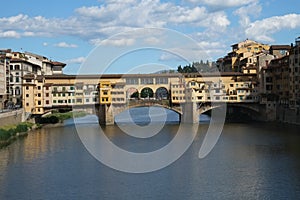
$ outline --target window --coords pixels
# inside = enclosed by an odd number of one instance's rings
[[[20,70],[20,65],[15,65],[15,70]]]
[[[108,93],[109,92],[105,91],[104,90],[103,95],[107,95]]]
[[[20,95],[20,88],[18,87],[16,87],[15,91],[15,95]]]
[[[41,101],[38,101],[38,105],[41,105]]]
[[[126,84],[138,84],[138,78],[127,78],[126,80]]]
[[[49,87],[47,86],[44,88],[47,90],[49,90]]]
[[[29,90],[29,86],[26,86],[26,90]]]
[[[26,94],[27,99],[29,96],[29,94]]]
[[[29,103],[26,103],[26,106],[29,106]]]
[[[19,77],[16,77],[15,80],[15,82],[19,83],[20,81]]]
[[[46,104],[49,105],[49,100],[46,100]]]
[[[156,84],[168,84],[168,78],[164,77],[160,77],[156,78]]]
[[[49,97],[49,93],[46,93],[45,96],[48,97]]]
[[[39,89],[37,90],[41,90],[41,86],[36,87]]]
[[[53,103],[56,103],[58,101],[54,100],[53,99]]]

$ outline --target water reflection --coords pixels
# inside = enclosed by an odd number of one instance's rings
[[[5,148],[0,150],[0,199],[128,199],[132,200],[147,199],[272,199],[300,199],[300,140],[299,127],[289,125],[252,123],[244,124],[226,124],[218,143],[210,154],[203,159],[198,159],[198,153],[207,129],[207,123],[201,123],[195,141],[183,156],[174,163],[166,168],[152,173],[142,174],[128,174],[116,171],[103,165],[92,157],[83,146],[77,135],[72,120],[67,120],[64,127],[44,128],[35,132]],[[131,137],[125,134],[116,126],[109,126],[104,129],[109,139],[122,148],[139,152],[145,152],[162,147],[172,139],[178,128],[178,124],[168,124],[161,133],[147,140]],[[80,119],[81,126],[87,128],[86,134],[89,134],[89,129],[97,129],[98,125],[96,116],[88,116]]]

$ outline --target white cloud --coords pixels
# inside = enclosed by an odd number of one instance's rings
[[[27,37],[31,37],[35,36],[35,33],[33,32],[27,31],[22,34],[22,35]]]
[[[44,41],[43,46],[48,46],[48,44],[49,43],[45,42]]]
[[[62,48],[76,48],[79,47],[75,44],[69,44],[65,42],[59,42],[61,43],[54,44],[54,46]]]
[[[91,40],[91,43],[97,46],[99,45],[108,46],[115,46],[119,47],[124,46],[130,46],[134,44],[135,42],[135,40],[131,38],[115,38],[113,39],[102,40],[100,39],[95,39]]]
[[[197,6],[192,8],[190,7],[168,2],[164,2],[160,0],[127,0],[123,1],[113,0],[107,0],[99,6],[83,7],[76,9],[74,15],[67,18],[48,18],[41,16],[31,17],[27,15],[21,14],[14,16],[0,18],[0,36],[10,35],[12,37],[30,37],[34,36],[45,37],[70,36],[75,36],[94,43],[99,39],[105,39],[117,33],[132,30],[136,28],[153,27],[161,28],[170,27],[180,27],[203,28],[219,32],[226,30],[230,23],[225,12],[210,12],[204,7]],[[116,41],[115,45],[129,45],[128,41]],[[62,43],[57,46],[70,47],[75,47]],[[8,30],[15,32],[3,33]]]
[[[300,27],[300,14],[286,14],[288,15],[279,16],[275,16],[261,20],[258,20],[254,22],[249,24],[248,28],[245,30],[245,34],[250,38],[252,38],[256,40],[268,42],[272,42],[275,40],[270,36],[273,34],[286,29],[290,30],[291,29],[295,29]]]
[[[86,59],[85,57],[76,57],[78,58],[73,58],[65,61],[65,63],[70,64],[79,64],[83,63]]]
[[[234,14],[240,17],[239,24],[240,22],[241,27],[247,27],[251,22],[250,16],[252,16],[256,17],[260,15],[262,10],[262,6],[259,4],[255,2],[255,3],[250,4],[246,6],[244,6],[238,9],[234,12]]]
[[[131,38],[125,39],[127,38],[122,38],[120,39],[114,39],[104,40],[102,43],[102,45],[109,46],[130,46],[134,44],[135,42],[135,40]]]
[[[155,37],[148,37],[144,39],[144,42],[147,44],[152,45],[156,44],[154,45],[159,44],[160,44],[164,41],[161,41],[159,38]]]
[[[257,0],[187,0],[192,3],[203,4],[210,6],[217,7],[237,7],[242,6],[255,2],[257,2]]]
[[[0,38],[20,38],[20,34],[15,31],[3,31],[5,32],[0,32]]]

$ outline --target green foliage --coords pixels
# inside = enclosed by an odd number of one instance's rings
[[[213,66],[217,65],[215,64],[217,63],[209,63],[208,59],[205,64],[202,59],[200,62],[194,62],[191,64],[187,65],[183,67],[181,66],[182,65],[178,66],[177,72],[182,73],[195,73],[199,72],[201,73],[210,72],[214,70]]]
[[[9,130],[1,129],[0,130],[0,140],[3,140],[1,141],[6,140],[7,140],[12,136]]]
[[[33,125],[33,123],[27,122],[22,122],[22,123],[15,125],[8,126],[0,128],[0,140],[7,140],[11,137],[16,135],[16,133],[27,132],[29,128],[31,128]]]
[[[137,91],[133,93],[130,97],[131,98],[138,98],[139,96],[138,92]]]
[[[42,118],[40,118],[39,123],[42,124],[50,124],[48,123],[53,124],[60,122],[59,121],[59,120],[56,116],[52,115],[51,116],[47,116]]]
[[[177,70],[179,73],[195,73],[199,71],[193,66],[195,65],[190,66],[192,65],[186,65],[188,66],[184,66],[183,69],[180,65]]]
[[[148,88],[144,88],[141,92],[141,97],[144,98],[150,97],[149,98],[153,97],[154,93],[153,93],[152,89]]]
[[[25,124],[18,124],[15,130],[17,131],[15,132],[24,132],[28,131],[28,126]]]
[[[76,117],[82,117],[86,115],[86,113],[82,111],[78,111],[80,112],[71,112],[61,113],[57,113],[57,112],[47,116],[40,119],[39,123],[43,124],[47,124],[49,123],[53,124],[61,122],[65,121],[64,120]]]

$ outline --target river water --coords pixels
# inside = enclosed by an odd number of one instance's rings
[[[225,124],[222,134],[213,150],[203,159],[198,159],[198,153],[209,122],[209,117],[201,116],[201,122],[194,142],[180,158],[170,165],[160,170],[148,173],[134,174],[121,172],[110,168],[95,159],[84,147],[76,132],[73,120],[67,120],[64,127],[43,128],[30,133],[26,138],[20,139],[9,146],[0,150],[0,200],[13,199],[113,199],[127,200],[158,199],[192,200],[207,199],[300,199],[300,136],[299,127],[295,126],[271,123],[231,123]],[[108,138],[122,148],[139,152],[145,152],[158,149],[169,143],[178,129],[178,116],[171,112],[167,114],[169,122],[160,133],[146,142],[140,138],[131,139],[116,126],[111,126],[104,129]],[[95,116],[87,116],[80,119],[81,124],[76,126],[86,126],[91,130],[99,129]],[[145,110],[134,110],[130,112],[140,124],[148,120],[144,114]],[[115,119],[126,124],[126,122],[120,115]]]

